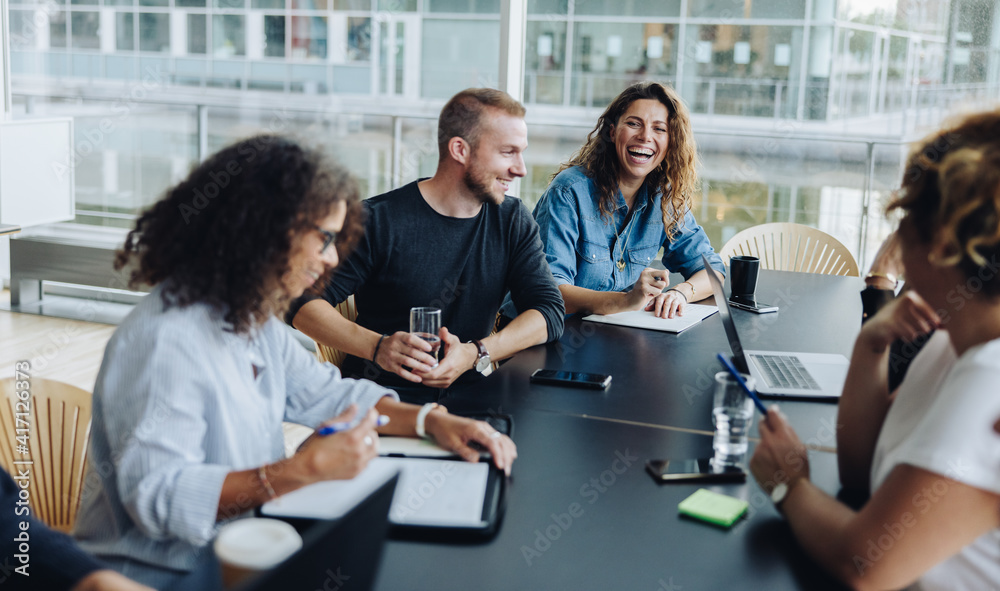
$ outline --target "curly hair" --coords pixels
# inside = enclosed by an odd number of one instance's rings
[[[289,138],[273,135],[260,135],[234,143],[208,158],[139,217],[121,249],[116,253],[115,268],[119,271],[135,259],[138,265],[130,274],[130,286],[164,284],[162,295],[165,306],[185,306],[202,301],[225,311],[224,319],[235,333],[245,333],[272,315],[280,315],[290,304],[289,295],[275,297],[275,286],[288,270],[294,235],[314,229],[316,223],[330,214],[337,203],[345,203],[348,213],[336,244],[339,256],[346,257],[363,231],[363,216],[357,183],[346,170],[330,161],[318,150],[303,147]]]
[[[673,89],[653,81],[643,81],[631,85],[615,98],[600,117],[594,130],[589,133],[585,145],[555,174],[573,166],[581,166],[596,183],[599,194],[598,206],[603,218],[608,218],[615,207],[615,202],[619,189],[619,178],[621,167],[614,145],[612,129],[634,101],[642,99],[658,100],[668,110],[668,152],[659,166],[647,176],[644,182],[650,194],[660,192],[663,221],[668,238],[672,239],[674,232],[691,206],[694,193],[698,190],[697,166],[698,162],[697,150],[691,127],[689,112],[683,101]]]
[[[936,238],[942,240],[949,254],[941,262],[958,268],[969,278],[978,277],[986,294],[990,296],[1000,295],[1000,280],[993,268],[1000,253],[1000,109],[968,116],[915,144],[906,163],[900,195],[888,205],[887,211],[901,210],[905,213],[901,224],[909,224],[923,243],[930,243]]]

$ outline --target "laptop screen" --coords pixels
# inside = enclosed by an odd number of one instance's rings
[[[713,291],[718,308],[720,317],[724,326],[733,354],[733,362],[739,372],[746,374],[750,373],[749,366],[734,323],[728,301],[725,295],[721,280],[716,272],[710,265],[707,256],[703,254],[702,257]]]

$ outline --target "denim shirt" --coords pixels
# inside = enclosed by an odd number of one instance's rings
[[[628,210],[621,192],[617,196],[617,206],[613,213],[613,219],[602,217],[598,204],[598,191],[595,182],[578,166],[564,170],[557,175],[539,201],[534,211],[545,247],[546,257],[557,284],[568,284],[599,291],[626,291],[634,285],[643,269],[649,266],[661,246],[665,249],[661,262],[669,271],[681,273],[686,280],[704,267],[700,255],[707,254],[713,268],[724,275],[725,266],[712,247],[704,231],[689,210],[676,229],[672,240],[666,236],[662,217],[660,192],[650,198],[644,184],[637,195],[634,214],[625,226]],[[619,269],[616,263],[624,258],[624,269]]]

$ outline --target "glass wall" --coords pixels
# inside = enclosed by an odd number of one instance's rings
[[[1000,94],[1000,0],[771,0],[529,0],[526,24],[524,94],[529,123],[528,175],[520,183],[520,196],[532,207],[557,169],[580,147],[601,109],[630,83],[650,78],[676,87],[691,109],[701,150],[703,187],[694,210],[717,246],[743,227],[768,221],[797,221],[827,230],[861,253],[886,233],[877,212],[898,180],[904,140],[938,124],[956,103],[966,107],[995,104]],[[501,0],[10,0],[11,62],[18,115],[69,114],[77,118],[79,222],[120,227],[198,161],[201,139],[212,149],[259,130],[282,130],[321,140],[359,176],[367,196],[433,172],[437,158],[435,116],[443,101],[463,87],[499,85]],[[190,102],[193,88],[206,99],[201,105]],[[206,127],[199,129],[199,111],[206,116]]]

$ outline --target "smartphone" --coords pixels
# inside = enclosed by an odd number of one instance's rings
[[[779,308],[775,305],[759,302],[754,299],[737,296],[732,296],[729,301],[731,306],[739,309],[748,311],[759,314],[773,312],[777,312]]]
[[[646,469],[657,482],[713,482],[717,483],[730,482],[746,482],[746,473],[740,466],[724,466],[717,468],[709,457],[698,459],[679,459],[649,460],[646,464]]]
[[[537,369],[530,377],[530,382],[544,384],[586,388],[591,389],[605,389],[611,383],[611,376],[604,374],[587,373],[545,369]]]

